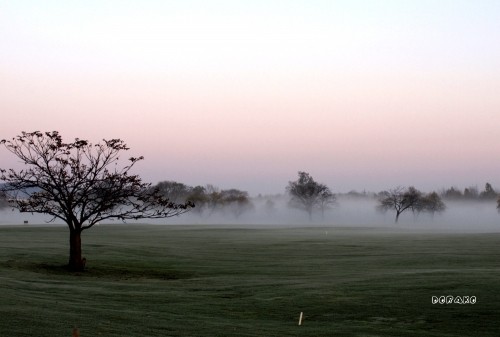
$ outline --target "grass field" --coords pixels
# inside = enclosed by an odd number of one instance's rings
[[[89,271],[81,274],[66,272],[62,266],[67,260],[67,229],[60,227],[0,227],[0,336],[70,337],[73,327],[79,327],[81,337],[102,336],[388,336],[500,336],[500,234],[428,234],[396,229],[301,228],[261,228],[221,226],[110,226],[95,227],[83,234],[83,247]],[[431,304],[431,297],[444,295],[477,297],[476,304]],[[303,326],[297,326],[300,312],[304,313]]]

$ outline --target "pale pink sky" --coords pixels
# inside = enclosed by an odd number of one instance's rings
[[[288,181],[296,178],[297,170],[305,170],[337,192],[366,189],[376,191],[400,185],[413,185],[424,190],[477,185],[481,190],[487,180],[500,190],[500,1],[273,1],[207,1],[90,1],[78,3],[23,1],[0,1],[0,138],[11,138],[22,131],[57,130],[66,138],[76,137],[98,141],[103,138],[123,138],[131,148],[130,155],[143,155],[147,158],[136,169],[147,181],[176,180],[192,185],[212,183],[222,188],[239,187],[253,194],[283,192]],[[0,150],[0,167],[13,167],[16,161],[8,151]]]

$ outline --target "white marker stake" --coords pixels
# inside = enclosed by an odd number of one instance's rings
[[[301,326],[303,317],[303,312],[300,312],[299,321],[298,325]]]

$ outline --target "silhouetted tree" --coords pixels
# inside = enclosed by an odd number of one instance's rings
[[[328,209],[332,207],[336,202],[336,198],[335,194],[332,193],[329,188],[325,186],[327,188],[323,188],[319,195],[319,197],[318,206],[321,211],[322,218],[324,219],[324,212]]]
[[[497,208],[500,213],[500,195],[497,199]]]
[[[473,186],[471,186],[464,189],[463,198],[469,200],[473,200],[478,199],[479,195],[477,187]]]
[[[254,208],[253,204],[251,202],[249,197],[248,192],[235,189],[224,190],[220,191],[220,202],[223,207],[229,209],[234,215],[237,218],[245,212],[250,210]]]
[[[318,183],[307,173],[299,171],[298,173],[299,177],[297,181],[290,181],[286,189],[291,197],[289,204],[292,207],[305,210],[308,213],[310,221],[312,218],[312,213],[315,208],[318,208],[324,211],[325,207],[330,204],[335,200],[335,196],[326,185]]]
[[[206,188],[202,186],[196,186],[191,188],[190,187],[190,191],[187,197],[187,200],[189,200],[195,204],[197,208],[194,208],[194,212],[200,215],[201,215],[206,208],[209,198],[206,192]]]
[[[93,144],[86,140],[76,139],[72,142],[66,144],[57,131],[43,133],[38,131],[29,133],[25,132],[11,140],[2,140],[1,143],[27,166],[19,171],[13,169],[1,170],[0,179],[6,182],[3,189],[9,196],[13,206],[22,212],[43,213],[50,215],[53,222],[57,217],[66,223],[70,232],[70,248],[68,265],[71,270],[78,271],[84,270],[86,260],[82,259],[81,240],[82,231],[90,228],[99,222],[114,218],[123,220],[131,219],[172,217],[184,213],[194,206],[191,202],[176,204],[165,198],[156,190],[152,190],[150,184],[144,183],[138,175],[130,174],[130,169],[144,157],[129,157],[127,166],[119,166],[119,154],[129,149],[121,139],[103,140],[103,143]]]
[[[436,192],[433,192],[428,194],[421,196],[417,202],[415,207],[415,211],[420,212],[425,212],[430,213],[433,217],[437,211],[437,213],[443,212],[446,208],[446,206],[439,196]]]
[[[397,212],[396,213],[395,222],[397,223],[401,214],[405,211],[409,209],[413,211],[417,210],[419,202],[421,198],[422,193],[413,187],[409,187],[407,190],[401,187],[397,187],[388,191],[382,192],[379,200],[379,204],[377,207],[379,210],[385,212],[389,210],[393,210]]]
[[[480,193],[480,198],[484,200],[492,200],[497,198],[498,196],[498,195],[490,183],[486,183],[485,186],[485,190]]]
[[[443,192],[442,194],[443,198],[450,200],[457,200],[462,198],[463,196],[460,190],[454,187],[451,187]]]
[[[217,187],[211,184],[207,184],[205,188],[205,191],[207,199],[206,207],[208,208],[209,212],[210,215],[214,213],[217,209],[218,210],[222,209],[223,205],[223,201],[221,192],[220,188]]]
[[[359,192],[355,190],[352,190],[347,193],[343,195],[349,198],[354,199],[369,198],[373,196],[365,191],[361,192]]]
[[[182,183],[177,182],[173,181],[161,181],[153,187],[156,188],[160,194],[167,198],[173,202],[180,203],[185,203],[188,199],[189,194],[191,193],[191,187],[188,186]]]

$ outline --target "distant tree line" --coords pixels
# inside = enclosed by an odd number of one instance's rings
[[[463,190],[453,187],[436,192],[424,193],[412,186],[406,188],[398,187],[376,193],[351,191],[340,196],[352,198],[368,198],[377,200],[377,210],[384,212],[394,212],[396,224],[402,213],[410,212],[416,216],[423,213],[433,216],[446,210],[445,201],[488,201],[497,200],[497,208],[500,213],[500,197],[490,183],[486,183],[483,191],[479,191],[477,187],[468,187]],[[192,202],[197,205],[191,212],[203,216],[209,216],[215,213],[231,214],[236,218],[249,211],[256,208],[248,192],[234,188],[228,189],[222,189],[210,184],[203,186],[189,186],[185,184],[173,181],[163,181],[154,186],[164,196],[176,203]],[[317,211],[323,218],[326,211],[332,209],[337,203],[337,197],[326,184],[318,182],[307,172],[299,171],[297,180],[290,181],[285,189],[285,196],[288,200],[289,207],[305,211],[311,221]],[[275,209],[276,205],[275,199],[284,195],[265,197],[264,209],[270,215]]]
[[[486,183],[483,191],[479,192],[477,187],[473,186],[467,187],[462,191],[455,187],[451,187],[442,191],[441,192],[441,196],[445,199],[453,201],[459,200],[470,201],[474,200],[479,201],[491,201],[499,198],[499,194],[495,190],[490,183]]]
[[[237,218],[247,211],[252,210],[254,206],[250,199],[248,192],[234,188],[228,189],[222,189],[210,184],[203,186],[189,186],[185,184],[173,181],[163,181],[152,187],[159,191],[163,196],[176,203],[183,203],[188,201],[193,202],[196,206],[191,212],[201,215],[209,216],[217,212],[229,213],[233,215]]]
[[[500,196],[490,183],[486,183],[484,189],[480,192],[476,186],[467,187],[462,190],[453,186],[439,192],[424,193],[413,187],[404,188],[400,187],[377,193],[351,191],[340,196],[352,198],[377,198],[377,209],[382,212],[391,211],[395,213],[396,224],[402,214],[408,211],[415,215],[426,213],[433,216],[446,210],[445,201],[497,201],[496,207],[500,213]],[[248,192],[234,188],[226,189],[221,189],[211,184],[203,186],[191,186],[175,181],[163,181],[151,187],[158,190],[160,194],[174,203],[181,204],[188,202],[192,202],[197,206],[192,209],[192,213],[202,216],[210,216],[216,213],[230,214],[236,218],[247,212],[256,209],[253,201]],[[337,197],[326,184],[316,182],[308,172],[299,171],[297,180],[289,182],[285,189],[285,195],[288,199],[288,207],[305,211],[311,221],[315,212],[319,212],[324,219],[325,211],[332,209],[337,203]],[[269,215],[276,209],[275,197],[266,197],[264,208]],[[0,192],[0,209],[8,207],[9,205],[5,192]]]
[[[500,213],[500,196],[490,183],[486,183],[484,189],[480,191],[473,185],[462,190],[453,186],[439,192],[424,193],[412,186],[407,188],[399,187],[377,193],[351,191],[340,196],[352,198],[375,198],[377,202],[377,210],[383,212],[394,211],[396,224],[403,213],[410,212],[416,216],[422,213],[426,213],[433,216],[446,210],[445,201],[497,201],[496,207]],[[229,214],[237,218],[247,212],[255,209],[254,203],[248,192],[236,188],[222,189],[211,184],[203,186],[191,186],[175,181],[161,181],[150,189],[156,190],[163,196],[173,203],[182,204],[190,201],[197,206],[190,211],[200,216],[210,216],[214,214]],[[323,219],[326,211],[332,209],[337,203],[337,197],[326,184],[317,182],[308,172],[299,171],[297,180],[289,182],[285,189],[285,195],[289,207],[305,211],[311,221],[315,212],[319,213]],[[274,213],[276,206],[276,199],[284,196],[279,194],[275,196],[265,197],[264,208],[268,214]],[[5,208],[9,204],[5,193],[0,191],[0,208]]]
[[[191,186],[175,181],[162,181],[151,188],[159,191],[163,196],[176,203],[191,202],[197,206],[191,212],[203,216],[209,216],[215,213],[229,213],[238,218],[245,212],[256,209],[247,191],[243,191],[235,188],[227,189],[222,189],[210,184],[203,186]],[[326,185],[315,181],[309,173],[298,171],[299,178],[295,181],[290,181],[288,185],[285,189],[288,197],[288,206],[305,211],[311,220],[314,212],[319,211],[323,217],[326,210],[330,209],[336,203],[336,197]],[[266,212],[270,214],[275,211],[275,199],[280,195],[272,197],[266,197],[264,205]]]

